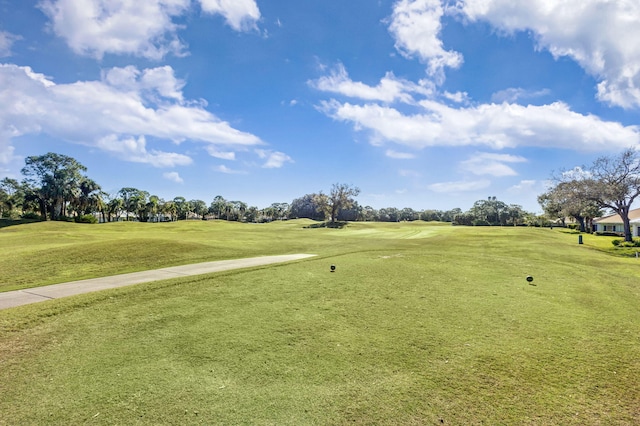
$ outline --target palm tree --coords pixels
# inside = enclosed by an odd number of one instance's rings
[[[169,216],[172,222],[177,215],[178,209],[176,203],[172,201],[166,201],[161,207],[161,212],[164,214]]]
[[[121,198],[112,198],[107,204],[107,212],[108,222],[111,222],[112,215],[117,219],[121,213],[124,208],[124,200]]]

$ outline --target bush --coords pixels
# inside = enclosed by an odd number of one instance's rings
[[[77,223],[89,223],[93,224],[98,223],[98,219],[94,216],[89,214],[86,215],[78,216],[73,220]]]
[[[604,231],[598,231],[594,233],[594,235],[601,236],[610,236],[619,237],[623,236],[623,234],[618,232]]]
[[[620,239],[615,239],[617,240],[612,240],[612,244],[616,247],[624,248],[639,247],[640,247],[640,239],[635,239],[632,241],[628,242]]]
[[[12,211],[3,211],[2,214],[1,218],[3,219],[16,220],[20,218],[20,217],[19,213],[14,210],[10,210]]]
[[[40,214],[33,212],[29,212],[22,215],[22,219],[38,220],[42,220],[42,216]]]
[[[491,226],[491,224],[487,221],[483,219],[478,219],[473,221],[473,226]]]

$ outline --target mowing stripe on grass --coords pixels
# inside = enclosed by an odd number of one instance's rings
[[[312,254],[293,254],[291,255],[267,256],[241,259],[207,262],[118,275],[77,281],[29,289],[0,293],[0,309],[4,309],[64,297],[137,284],[174,278],[182,276],[190,276],[265,265],[303,259],[317,255]]]

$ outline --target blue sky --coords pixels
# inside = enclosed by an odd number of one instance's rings
[[[359,186],[362,206],[424,209],[470,208],[474,201],[491,196],[534,212],[541,211],[535,197],[544,191],[551,173],[591,163],[595,158],[640,145],[640,16],[640,3],[628,1],[580,0],[398,0],[321,0],[291,1],[271,0],[0,0],[0,176],[19,178],[25,157],[53,152],[72,156],[88,167],[88,174],[110,193],[129,185],[170,200],[176,196],[211,202],[216,195],[261,207],[327,189],[338,182]]]

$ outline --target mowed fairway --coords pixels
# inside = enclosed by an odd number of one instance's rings
[[[298,262],[144,284],[0,311],[0,424],[270,424],[431,424],[640,425],[640,260],[613,256],[593,248],[590,234],[580,246],[576,236],[550,229],[462,227],[424,223],[376,224],[355,222],[344,229],[307,229],[307,220],[262,225],[211,222],[86,225],[55,223],[24,225],[0,229],[2,290],[194,262],[273,254],[314,253],[319,256]],[[527,274],[534,277],[533,286],[526,281]]]

